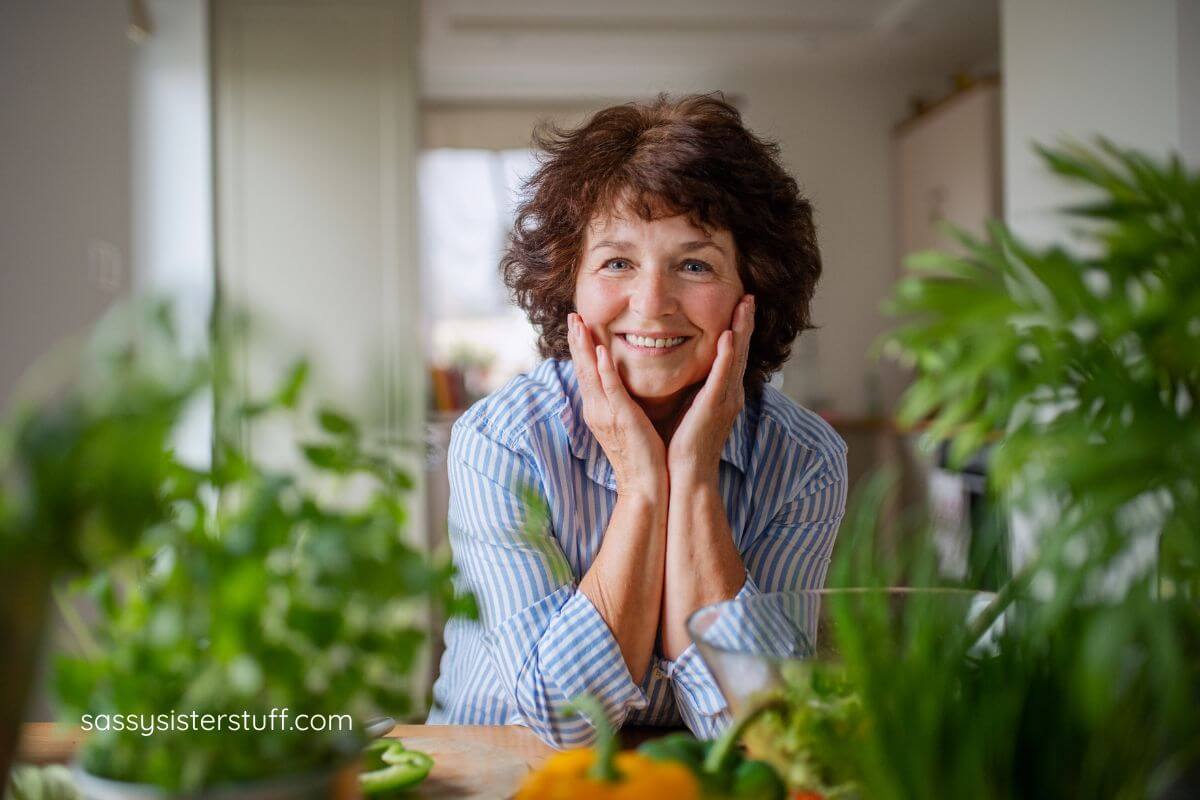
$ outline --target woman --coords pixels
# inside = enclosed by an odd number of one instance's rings
[[[543,364],[475,405],[455,424],[450,449],[450,540],[462,583],[479,601],[479,621],[451,620],[430,723],[525,724],[555,747],[591,742],[594,724],[564,709],[570,699],[586,692],[599,698],[612,724],[686,725],[699,736],[712,737],[728,719],[727,707],[684,627],[689,613],[706,604],[762,592],[821,587],[845,503],[845,445],[829,426],[764,382],[785,362],[794,338],[809,326],[809,304],[821,269],[810,205],[778,162],[778,148],[746,131],[736,110],[717,96],[689,96],[674,102],[663,95],[651,104],[606,108],[577,130],[552,129],[537,138],[547,157],[529,182],[502,268],[506,282],[539,331]],[[549,520],[530,519],[543,506]]]

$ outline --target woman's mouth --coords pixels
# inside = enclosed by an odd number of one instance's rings
[[[636,352],[654,355],[664,355],[678,350],[690,337],[684,336],[662,337],[647,336],[630,333],[617,334],[628,348]]]

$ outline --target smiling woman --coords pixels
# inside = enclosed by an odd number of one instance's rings
[[[809,305],[821,268],[809,203],[778,162],[778,148],[748,132],[735,109],[718,96],[660,97],[655,102],[606,108],[576,130],[547,129],[537,137],[546,157],[529,182],[502,269],[515,298],[538,329],[544,363],[473,406],[455,426],[450,447],[450,540],[462,582],[479,600],[480,620],[450,622],[430,723],[525,724],[556,747],[587,743],[597,735],[595,722],[567,711],[568,701],[584,693],[596,696],[611,724],[687,725],[700,736],[714,736],[728,719],[727,706],[686,632],[685,619],[702,605],[763,592],[821,587],[845,503],[845,445],[827,424],[764,383],[809,324]],[[535,506],[549,510],[544,526]]]
[[[664,426],[674,420],[687,396],[687,388],[701,384],[715,360],[717,345],[745,291],[736,265],[733,238],[727,230],[715,230],[711,237],[682,214],[648,220],[627,214],[601,214],[589,225],[575,286],[575,308],[596,333],[597,342],[609,348],[625,386],[640,401],[651,420]]]

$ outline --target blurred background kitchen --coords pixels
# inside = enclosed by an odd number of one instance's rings
[[[891,410],[906,381],[902,370],[876,358],[871,346],[890,323],[879,309],[909,252],[954,246],[938,227],[943,221],[980,233],[987,218],[1001,219],[1034,243],[1062,239],[1065,223],[1049,211],[1073,198],[1040,167],[1029,145],[1105,134],[1121,145],[1200,164],[1200,4],[1192,0],[614,0],[599,4],[576,0],[6,0],[0,12],[0,226],[0,404],[7,404],[33,361],[63,337],[82,333],[119,299],[148,289],[177,296],[188,336],[202,345],[213,299],[253,309],[266,324],[276,350],[239,353],[236,365],[250,391],[277,380],[280,350],[314,357],[318,393],[367,418],[373,434],[412,444],[421,481],[411,534],[433,548],[443,541],[446,486],[443,458],[450,426],[464,407],[535,363],[534,332],[508,300],[496,269],[522,180],[537,162],[529,134],[539,120],[571,125],[603,106],[670,93],[722,91],[740,108],[753,131],[779,142],[785,163],[814,203],[825,270],[813,307],[818,330],[804,334],[777,383],[786,394],[827,417],[848,442],[852,482],[889,463],[903,476],[896,507],[928,501],[944,541],[947,571],[1004,569],[970,561],[990,515],[981,495],[986,458],[958,471],[892,423]],[[286,459],[284,440],[266,430],[255,444]],[[202,419],[189,435],[199,459],[208,434]]]

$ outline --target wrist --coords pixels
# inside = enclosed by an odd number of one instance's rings
[[[663,480],[645,481],[630,481],[628,484],[617,482],[617,500],[624,500],[626,504],[635,505],[643,511],[666,505],[667,493],[667,487],[666,476]]]
[[[657,506],[663,503],[669,492],[669,483],[666,469],[662,469],[634,478],[617,477],[617,494],[619,499],[625,499],[640,506]]]
[[[683,492],[689,494],[711,490],[717,490],[719,486],[719,458],[716,462],[702,463],[692,459],[679,459],[672,462],[669,468],[669,488],[672,493]]]

